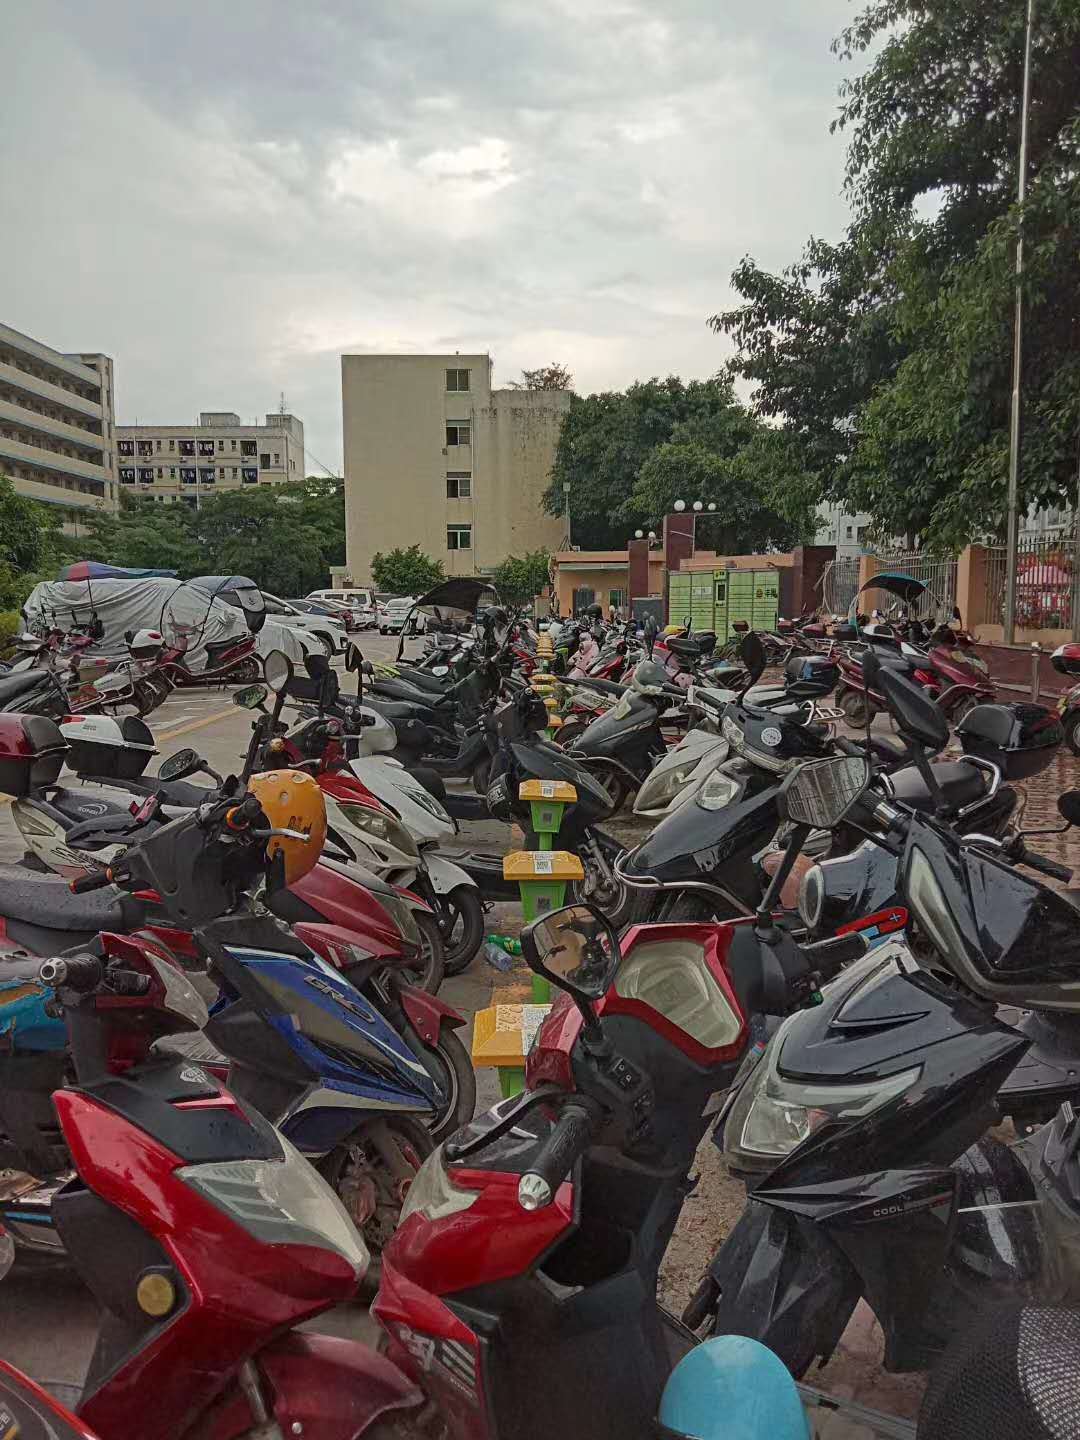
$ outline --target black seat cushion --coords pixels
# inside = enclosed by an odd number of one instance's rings
[[[27,693],[37,687],[44,677],[40,670],[29,670],[11,675],[0,676],[0,705],[6,704],[19,696]]]
[[[683,659],[698,659],[702,653],[701,648],[696,640],[677,636],[673,636],[667,642],[668,651]]]
[[[0,916],[55,930],[84,931],[126,931],[140,924],[143,908],[141,903],[110,888],[78,896],[72,893],[66,880],[56,876],[35,875],[16,866],[0,866]]]
[[[437,676],[428,671],[418,670],[405,670],[400,672],[398,678],[405,683],[413,685],[417,688],[440,693],[445,689],[447,681],[445,677]]]
[[[943,801],[953,810],[957,810],[981,798],[986,793],[988,778],[985,772],[963,760],[933,762],[931,768],[934,778],[941,790]],[[896,800],[917,810],[929,812],[933,809],[934,801],[917,769],[912,765],[894,772],[889,778]]]
[[[899,760],[909,759],[909,748],[902,739],[893,735],[873,733],[870,737],[870,755],[887,763],[894,763]],[[865,737],[853,737],[852,743],[865,750],[867,746]]]

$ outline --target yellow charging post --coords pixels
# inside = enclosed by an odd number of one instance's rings
[[[497,1069],[501,1092],[504,1097],[520,1093],[524,1086],[526,1057],[536,1032],[550,1010],[550,1004],[496,1004],[476,1013],[474,1020],[472,1051],[473,1067],[489,1066]]]

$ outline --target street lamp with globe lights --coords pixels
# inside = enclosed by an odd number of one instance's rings
[[[676,512],[681,513],[686,510],[686,502],[681,499],[675,499],[673,508]]]

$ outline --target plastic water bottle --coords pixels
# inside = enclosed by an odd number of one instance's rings
[[[492,967],[504,973],[510,971],[513,967],[513,958],[490,939],[484,943],[482,952],[485,959]]]

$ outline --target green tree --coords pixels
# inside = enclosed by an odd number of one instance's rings
[[[574,386],[574,377],[568,367],[558,362],[534,369],[522,369],[522,381],[511,381],[508,388],[527,390],[565,390],[572,391]]]
[[[840,245],[811,240],[800,261],[774,276],[745,259],[733,278],[744,303],[710,322],[737,342],[733,372],[752,381],[757,413],[783,419],[803,445],[820,494],[872,512],[879,530],[939,544],[957,544],[1000,526],[1006,486],[1012,319],[1016,179],[1025,7],[1014,0],[872,0],[842,34],[835,47],[846,62],[873,51],[868,68],[843,83],[837,127],[850,135],[846,177],[854,218]],[[1080,337],[1076,256],[1080,243],[1080,104],[1074,79],[1080,66],[1080,9],[1075,0],[1047,0],[1039,6],[1033,58],[1034,91],[1025,228],[1027,252],[1022,503],[1053,503],[1073,496],[1080,413]]]
[[[52,572],[65,556],[65,546],[58,515],[48,507],[18,493],[8,476],[0,475],[0,611],[17,611],[33,588],[40,580],[53,577]]]
[[[328,572],[322,556],[322,539],[318,526],[309,522],[303,503],[281,497],[277,489],[262,487],[252,492],[236,491],[224,492],[204,501],[194,516],[193,528],[201,553],[201,573],[236,573],[249,576],[261,587],[283,597],[302,596],[326,581]]]
[[[341,478],[309,475],[304,480],[289,482],[277,487],[274,492],[281,500],[301,505],[304,523],[317,530],[320,538],[320,549],[324,568],[345,565],[345,505],[344,482]]]
[[[719,456],[730,458],[752,439],[760,425],[736,397],[731,379],[725,375],[688,383],[673,375],[662,381],[655,378],[632,385],[627,391],[573,398],[562,425],[544,505],[550,514],[561,515],[565,511],[564,484],[569,484],[572,541],[587,548],[622,548],[634,526],[657,521],[661,513],[631,499],[641,468],[657,446],[696,443]],[[688,502],[700,497],[686,493]]]
[[[371,575],[377,589],[399,595],[421,595],[444,578],[442,565],[421,551],[418,544],[404,548],[399,547],[385,553],[376,551],[371,563]]]
[[[80,558],[97,560],[122,567],[173,569],[185,578],[202,570],[202,552],[196,535],[193,510],[185,504],[161,504],[146,496],[133,495],[121,490],[118,512],[96,512],[88,519],[86,534],[79,540]]]
[[[496,569],[492,577],[502,601],[511,606],[528,606],[549,582],[550,552],[542,549],[527,553],[521,557],[510,555]]]

